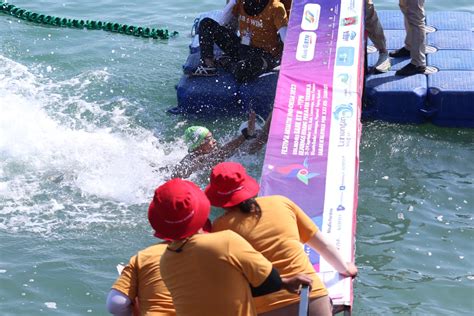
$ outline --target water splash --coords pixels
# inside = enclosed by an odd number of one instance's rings
[[[52,235],[57,227],[66,225],[79,226],[87,229],[89,225],[106,222],[113,226],[118,216],[111,216],[110,212],[123,215],[131,212],[130,206],[148,202],[156,186],[165,180],[167,175],[153,170],[175,163],[175,158],[185,155],[185,146],[180,142],[171,145],[159,139],[160,135],[136,125],[123,111],[131,102],[125,98],[111,98],[88,100],[92,83],[99,81],[105,86],[109,75],[103,70],[92,72],[59,82],[33,74],[28,68],[0,55],[0,215],[0,229],[12,232],[25,231]],[[112,203],[115,207],[103,207]]]

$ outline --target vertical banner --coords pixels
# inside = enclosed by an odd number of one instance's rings
[[[290,198],[302,208],[326,236],[336,243],[346,261],[354,261],[354,252],[357,196],[361,101],[363,83],[364,49],[363,18],[364,0],[294,0],[292,7],[277,89],[270,132],[261,179],[261,195],[281,194]],[[305,246],[314,267],[328,287],[331,297],[337,305],[352,305],[352,279],[341,278],[334,268],[316,253]]]

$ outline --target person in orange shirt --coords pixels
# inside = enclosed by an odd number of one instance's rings
[[[283,44],[286,34],[288,19],[284,5],[278,0],[230,0],[226,6],[221,21],[218,22],[210,18],[204,18],[200,22],[198,31],[201,55],[201,63],[193,72],[193,76],[213,76],[217,74],[216,65],[214,58],[214,43],[222,50],[227,58],[224,67],[231,72],[238,81],[242,82],[250,80],[279,65],[282,53]],[[234,31],[226,26],[233,17],[238,18],[240,38]],[[221,64],[226,59],[220,58]]]
[[[203,234],[203,227],[207,221],[210,211],[210,203],[203,191],[192,182],[177,178],[169,181],[156,189],[148,211],[148,219],[155,232],[155,237],[171,241],[162,255],[160,262],[161,275],[170,292],[177,315],[194,316],[210,316],[257,315],[252,297],[278,291],[282,288],[293,293],[298,293],[301,285],[311,285],[312,279],[302,273],[288,278],[281,278],[277,271],[267,259],[239,235],[231,231]]]
[[[160,259],[169,243],[164,242],[149,247],[140,251],[130,259],[129,264],[122,270],[121,274],[112,287],[107,299],[107,308],[109,312],[115,315],[131,315],[133,309],[133,315],[176,316],[171,296],[161,276],[160,269]]]
[[[311,219],[291,200],[282,196],[270,196],[255,198],[259,190],[259,185],[252,177],[248,176],[244,167],[238,163],[230,162],[225,162],[215,166],[210,177],[210,183],[204,191],[213,206],[225,208],[226,213],[213,222],[213,232],[232,230],[245,238],[256,250],[261,252],[273,265],[283,277],[289,277],[302,273],[311,276],[313,281],[310,296],[310,303],[309,307],[310,315],[332,315],[332,309],[327,290],[315,271],[302,247],[302,243],[306,243],[316,250],[342,274],[346,276],[355,276],[358,272],[354,264],[344,262],[334,245],[325,239]],[[269,294],[255,298],[256,309],[259,315],[297,315],[299,296],[282,291]]]

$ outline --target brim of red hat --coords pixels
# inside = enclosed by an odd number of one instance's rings
[[[166,240],[180,240],[191,236],[195,234],[202,228],[206,226],[210,212],[210,202],[204,198],[200,199],[198,209],[195,210],[195,214],[189,222],[185,222],[177,224],[170,224],[165,221],[164,218],[158,217],[156,219],[157,227],[160,229],[155,229],[154,236],[161,239]],[[154,201],[152,201],[149,208],[155,208]]]
[[[218,207],[222,207],[226,208],[235,206],[248,199],[255,197],[258,193],[260,189],[259,185],[257,181],[251,177],[247,175],[245,179],[241,184],[243,188],[228,195],[223,195],[218,193],[219,188],[215,186],[209,185],[205,188],[205,193],[209,200],[212,206]]]

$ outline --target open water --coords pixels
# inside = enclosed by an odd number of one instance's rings
[[[139,249],[155,242],[146,219],[146,210],[154,188],[167,176],[153,171],[157,167],[172,164],[186,153],[181,133],[192,119],[166,115],[165,109],[176,104],[174,87],[181,74],[181,66],[188,53],[189,33],[194,17],[201,12],[220,8],[225,1],[201,0],[120,1],[104,0],[40,0],[36,1],[16,0],[12,4],[39,12],[66,17],[115,21],[135,25],[167,27],[180,33],[178,37],[165,41],[138,38],[103,32],[37,26],[0,14],[0,315],[106,315],[104,304],[106,294],[116,277],[115,264],[125,261]],[[474,130],[366,122],[362,132],[356,262],[361,272],[355,283],[354,315],[474,315],[474,222]],[[220,138],[227,139],[233,136],[244,117],[226,118],[217,120],[192,120],[210,126]],[[472,0],[437,0],[426,2],[427,10],[463,10],[474,12]],[[233,158],[249,166],[252,174],[258,178],[263,159],[261,152],[256,156],[239,155]],[[374,1],[379,9],[397,9],[397,1]],[[203,186],[206,180],[203,175],[194,179]]]

